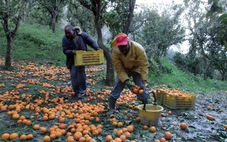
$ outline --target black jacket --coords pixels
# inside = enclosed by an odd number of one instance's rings
[[[77,32],[75,32],[75,36],[74,40],[69,39],[65,36],[63,37],[62,42],[63,52],[66,56],[66,65],[68,69],[71,69],[72,65],[74,65],[74,55],[73,50],[80,50],[87,51],[87,45],[88,45],[92,48],[96,50],[100,49],[99,48],[98,44],[87,34],[84,32],[78,34],[78,31],[74,30]],[[76,41],[75,43],[72,41]]]

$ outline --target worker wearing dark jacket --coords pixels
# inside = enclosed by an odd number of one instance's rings
[[[76,50],[80,50],[87,51],[87,45],[88,45],[94,49],[96,50],[100,49],[98,45],[89,35],[84,32],[81,31],[79,27],[74,27],[71,25],[66,25],[64,29],[65,34],[62,40],[63,53],[66,55],[66,65],[70,72],[71,83],[74,91],[77,97],[80,99],[83,97],[86,92],[86,87],[87,89],[86,83],[86,79],[85,66],[75,66],[74,61],[74,55],[76,54]]]
[[[119,97],[122,90],[124,89],[125,85],[129,87],[130,89],[134,86],[129,81],[131,77],[132,77],[135,84],[144,90],[144,94],[137,94],[137,98],[143,102],[145,104],[147,103],[148,95],[145,85],[148,78],[148,69],[149,65],[147,56],[145,51],[143,47],[138,43],[129,39],[126,34],[122,33],[119,33],[112,42],[111,47],[112,45],[112,61],[116,71],[117,75],[117,77],[113,89],[110,94],[109,103],[109,107],[110,109],[107,114],[111,114],[115,112],[115,107],[116,101]]]

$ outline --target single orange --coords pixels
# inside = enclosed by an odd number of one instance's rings
[[[143,95],[144,94],[144,90],[142,89],[140,89],[139,92],[140,95]]]
[[[10,134],[8,133],[4,133],[1,135],[1,139],[4,140],[8,140],[10,136]]]
[[[33,124],[33,128],[34,130],[38,130],[40,128],[39,124],[35,124],[34,126]]]
[[[151,133],[156,132],[156,128],[153,126],[151,126],[149,130],[151,131],[149,132],[153,132]]]
[[[147,130],[148,128],[147,124],[146,126],[145,124],[143,127],[144,130]]]
[[[51,140],[50,136],[47,135],[43,137],[43,141],[46,142],[50,142]]]
[[[166,139],[164,138],[160,138],[160,140],[158,141],[162,142],[166,142]]]
[[[180,128],[183,130],[187,129],[188,125],[187,127],[187,123],[183,122],[181,123],[180,124]]]
[[[207,110],[212,110],[212,107],[211,106],[207,106]]]
[[[206,118],[212,121],[215,120],[213,116],[209,115],[206,115]]]
[[[82,136],[82,133],[81,132],[78,132],[74,133],[74,138],[75,140],[79,140]]]
[[[129,133],[130,131],[130,133],[133,132],[134,128],[133,125],[130,125],[126,127]]]
[[[27,140],[27,135],[23,134],[20,136],[20,140],[23,141]]]
[[[106,138],[106,142],[109,142],[113,139],[111,135],[107,135]]]
[[[13,140],[19,137],[20,136],[16,133],[11,133],[9,139],[12,140]]]
[[[164,136],[165,134],[165,139],[169,140],[173,137],[172,136],[171,132],[165,132]]]

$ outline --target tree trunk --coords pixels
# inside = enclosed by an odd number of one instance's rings
[[[51,17],[50,29],[51,29],[54,34],[56,30],[56,27],[57,15],[53,12],[52,16]]]
[[[5,59],[5,68],[8,69],[12,67],[12,51],[13,43],[13,39],[9,33],[7,36],[7,49]]]
[[[104,54],[106,61],[106,78],[105,85],[110,86],[112,86],[114,83],[114,68],[112,62],[111,55],[108,48],[106,48],[102,41],[102,30],[101,32],[102,25],[98,22],[100,22],[101,6],[101,1],[99,0],[97,2],[97,8],[96,10],[98,11],[93,11],[95,17],[94,19],[95,27],[97,31],[98,37],[98,43],[100,47],[104,50]]]
[[[203,73],[203,79],[206,80],[207,80],[207,75],[209,67],[210,67],[210,62],[205,59],[204,58],[204,63],[205,67]],[[209,63],[207,63],[208,61]]]
[[[124,33],[128,34],[129,33],[129,29],[133,16],[135,5],[136,0],[129,0],[129,12],[125,27],[124,29]]]

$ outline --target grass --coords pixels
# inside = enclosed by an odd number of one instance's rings
[[[37,25],[33,25],[21,24],[13,45],[13,60],[16,62],[21,60],[26,61],[33,61],[56,65],[59,66],[65,66],[65,56],[62,52],[61,41],[63,34],[62,30],[58,30],[56,33],[52,33],[52,31],[47,27]],[[226,90],[226,81],[222,81],[209,79],[205,81],[199,76],[193,76],[189,74],[178,69],[174,64],[167,60],[163,58],[160,63],[171,72],[169,73],[159,73],[159,75],[154,75],[150,72],[149,79],[149,85],[152,86],[166,85],[171,88],[178,88],[182,90],[193,92],[206,92],[222,90]],[[3,30],[0,30],[0,46],[1,47],[0,57],[3,58],[5,57],[6,49],[6,39],[4,35]]]
[[[13,50],[12,54],[13,58],[14,61],[18,61],[22,60],[27,61],[35,61],[46,62],[61,66],[65,65],[65,56],[62,52],[61,41],[63,34],[63,32],[57,31],[56,33],[52,33],[51,30],[50,31],[48,27],[39,26],[37,25],[33,25],[21,24],[15,39],[13,43]],[[4,35],[3,30],[1,30],[0,35],[1,41],[0,45],[2,48],[2,52],[0,52],[0,57],[5,57],[6,49],[6,45],[7,45],[5,36]]]

